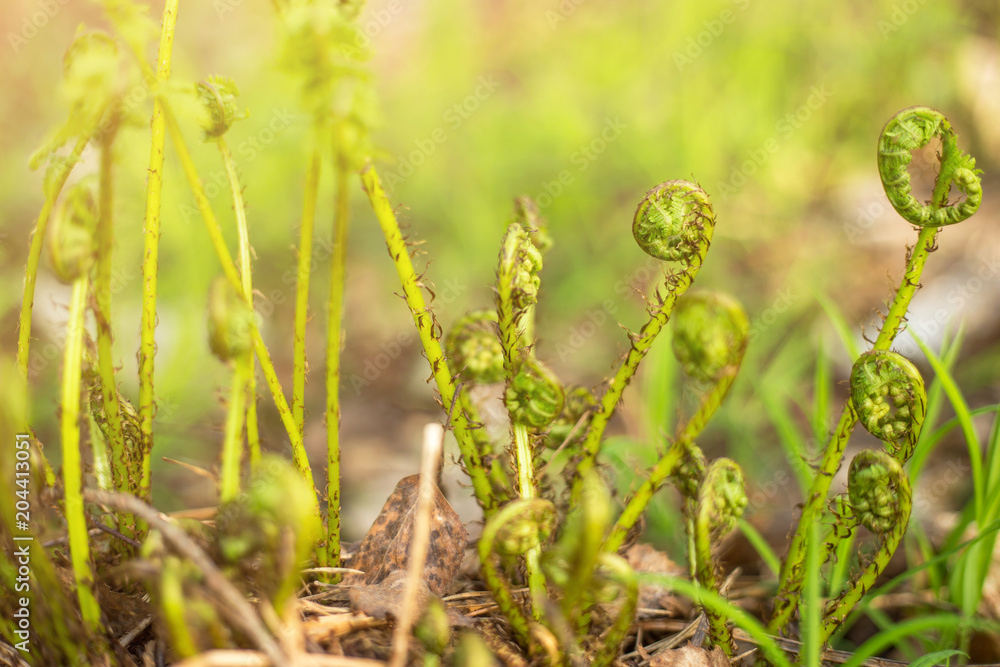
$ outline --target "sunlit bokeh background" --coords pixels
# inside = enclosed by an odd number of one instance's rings
[[[544,1],[374,0],[365,11],[362,28],[374,51],[370,66],[379,101],[376,163],[426,269],[438,318],[445,328],[467,309],[488,305],[499,240],[518,194],[536,198],[556,242],[544,269],[537,350],[568,381],[597,385],[627,345],[622,328],[642,326],[644,295],[659,274],[630,238],[631,213],[645,192],[664,179],[695,179],[711,194],[719,221],[714,244],[697,286],[729,291],[745,303],[754,326],[747,365],[726,410],[705,435],[711,454],[728,453],[746,466],[751,484],[787,512],[797,499],[794,484],[773,484],[785,464],[758,394],[763,385],[789,398],[792,416],[805,420],[815,359],[822,349],[839,360],[838,378],[846,378],[848,359],[817,299],[835,303],[857,336],[877,330],[876,311],[893,292],[914,233],[888,206],[875,171],[875,138],[892,113],[911,105],[928,105],[945,112],[987,176],[984,205],[974,219],[943,232],[914,306],[911,327],[932,343],[966,321],[965,363],[958,371],[970,396],[999,399],[1000,236],[995,198],[1000,152],[1000,14],[996,2],[710,0],[701,3],[589,0]],[[258,304],[271,353],[289,389],[297,231],[311,132],[296,89],[275,64],[276,32],[271,5],[263,0],[181,1],[172,78],[179,87],[215,74],[234,78],[250,113],[229,135],[246,187]],[[358,185],[354,189],[342,392],[347,538],[359,538],[398,478],[417,471],[420,425],[439,416],[415,336],[377,226]],[[217,465],[229,371],[209,352],[204,324],[207,285],[220,271],[193,199],[168,146],[160,263],[154,500],[166,510],[214,503],[210,482],[159,458],[163,455],[209,469]],[[99,6],[75,0],[9,0],[0,9],[3,93],[0,97],[0,285],[3,351],[13,358],[28,238],[41,203],[41,174],[28,170],[28,157],[66,117],[59,90],[62,55],[80,25],[103,26]],[[117,144],[115,340],[122,390],[135,400],[144,183],[148,158],[148,124],[125,127]],[[68,292],[45,266],[37,289],[32,358],[33,423],[50,452],[57,453],[56,398]],[[629,479],[629,448],[653,445],[672,429],[680,395],[667,348],[659,344],[644,375],[627,393],[614,456]],[[333,183],[328,169],[322,182],[310,325],[307,441],[317,466],[323,461],[323,350]],[[235,231],[221,164],[191,118],[181,118],[212,200],[235,248]],[[264,435],[273,451],[288,446],[268,395],[260,400]],[[671,523],[653,516],[654,539],[669,540]],[[74,179],[96,170],[96,155],[90,153]],[[927,193],[934,172],[928,160],[920,173]]]

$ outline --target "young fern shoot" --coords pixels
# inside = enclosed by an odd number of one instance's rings
[[[101,611],[94,593],[89,541],[82,495],[83,470],[80,421],[81,385],[86,306],[90,273],[95,262],[97,245],[94,237],[98,214],[96,202],[90,187],[82,182],[70,191],[56,212],[50,236],[50,247],[53,270],[62,282],[72,285],[72,294],[64,353],[61,402],[61,428],[64,501],[71,565],[82,617],[89,630],[95,632],[99,629]]]
[[[917,242],[908,251],[905,271],[872,349],[882,351],[889,350],[902,328],[909,305],[920,284],[920,278],[930,252],[934,249],[940,225],[956,223],[968,218],[978,209],[982,195],[980,172],[975,165],[975,160],[957,148],[957,137],[946,118],[937,111],[924,107],[915,107],[901,110],[884,127],[878,141],[877,163],[884,190],[895,210],[908,222],[919,228]],[[857,420],[857,406],[852,398],[847,401],[841,417],[830,438],[807,495],[779,577],[779,588],[768,629],[775,634],[786,633],[798,606],[803,582],[803,565],[810,526],[818,521],[827,501],[831,479],[842,463],[844,451]],[[908,170],[912,151],[926,146],[936,137],[941,140],[940,165],[931,200],[927,205],[922,204],[913,196]],[[966,197],[961,203],[949,203],[949,193],[953,184]]]
[[[626,387],[657,336],[666,324],[678,300],[689,288],[701,267],[709,248],[714,230],[715,218],[708,196],[700,187],[687,181],[676,180],[662,183],[649,191],[640,203],[633,218],[633,236],[640,247],[650,256],[679,266],[668,270],[663,284],[658,287],[648,310],[650,317],[639,333],[630,335],[630,348],[599,402],[589,417],[571,488],[571,502],[577,501],[582,490],[582,478],[596,463],[604,431]]]
[[[872,350],[861,355],[853,366],[850,381],[852,403],[857,407],[858,420],[867,431],[884,442],[886,453],[904,466],[912,454],[921,433],[926,413],[927,399],[923,380],[918,370],[909,360],[895,352]],[[828,560],[843,541],[852,537],[860,519],[853,509],[853,503],[847,503],[844,515],[840,517],[824,544],[824,550]]]
[[[716,574],[716,564],[712,557],[712,546],[733,529],[748,504],[742,471],[732,459],[722,458],[712,462],[706,473],[698,494],[695,528],[695,544],[697,581],[700,586],[718,593],[719,585]],[[713,608],[706,605],[703,609],[709,623],[709,633],[707,639],[711,645],[721,646],[726,655],[735,656],[735,647],[727,619]]]
[[[616,551],[623,543],[627,534],[638,521],[656,492],[669,477],[673,476],[687,501],[686,508],[689,521],[693,518],[694,501],[698,496],[706,461],[694,441],[721,404],[735,380],[746,349],[749,331],[749,321],[741,305],[729,295],[711,292],[691,293],[679,302],[675,322],[674,352],[688,374],[697,380],[710,383],[694,415],[681,427],[667,451],[652,468],[647,477],[630,499],[607,539],[605,547],[606,551]],[[693,534],[689,529],[689,538],[693,540]]]
[[[528,500],[538,497],[535,475],[535,444],[529,429],[543,428],[553,421],[562,410],[564,399],[562,387],[555,375],[533,356],[530,342],[526,337],[526,325],[532,318],[540,284],[539,273],[542,267],[542,255],[531,239],[528,231],[519,222],[511,222],[502,241],[497,270],[496,293],[497,328],[503,356],[506,385],[504,402],[510,416],[520,498]],[[536,546],[528,550],[525,555],[528,584],[533,598],[532,612],[536,619],[540,618],[543,600],[546,596],[544,577],[539,566],[540,548]]]
[[[896,549],[906,530],[912,505],[911,493],[908,478],[899,461],[883,451],[864,450],[852,460],[849,472],[848,497],[853,514],[859,522],[879,537],[879,547],[867,568],[856,576],[838,598],[829,602],[824,612],[821,635],[821,640],[825,642],[843,623],[849,613],[885,568]]]

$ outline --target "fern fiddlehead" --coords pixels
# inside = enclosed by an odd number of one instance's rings
[[[470,312],[458,319],[450,328],[444,340],[447,356],[460,381],[474,385],[486,385],[504,381],[504,357],[497,333],[497,316],[495,310],[482,309]],[[503,463],[480,420],[478,407],[472,399],[467,384],[458,387],[459,408],[465,413],[470,424],[469,434],[488,469],[494,497],[501,503],[510,499],[509,480]]]
[[[856,409],[858,420],[867,431],[884,442],[886,451],[902,465],[909,461],[920,435],[926,413],[927,398],[922,377],[914,365],[896,352],[872,350],[861,355],[853,366],[850,380],[851,400]],[[825,559],[831,558],[842,541],[851,537],[860,520],[853,510],[853,503],[848,503],[845,514],[838,519],[831,533],[824,542]]]
[[[957,148],[957,138],[950,125],[940,113],[925,107],[915,107],[898,112],[884,127],[879,139],[877,159],[880,176],[887,197],[902,217],[920,228],[916,242],[908,251],[905,271],[873,347],[877,350],[888,350],[902,328],[909,305],[920,284],[920,279],[929,254],[935,246],[940,224],[951,224],[965,219],[974,213],[981,198],[980,172],[975,167],[975,160]],[[772,633],[779,634],[783,632],[795,613],[804,579],[802,565],[805,556],[807,535],[823,510],[833,475],[841,464],[845,448],[858,417],[852,398],[847,403],[839,421],[826,447],[822,460],[811,485],[782,567],[779,588],[769,627]],[[935,135],[941,138],[942,148],[938,156],[940,164],[930,203],[925,207],[913,197],[907,168],[911,161],[910,152],[929,143]],[[948,195],[953,181],[966,198],[962,204],[948,206]]]
[[[925,107],[912,107],[896,114],[884,127],[878,143],[878,168],[889,201],[900,215],[909,222],[920,227],[937,227],[958,223],[968,218],[977,211],[982,199],[982,187],[974,159],[957,149],[957,137],[947,119],[938,111]],[[922,203],[913,196],[910,177],[907,168],[912,159],[912,151],[926,146],[936,137],[941,140],[941,170],[938,176],[938,183],[954,184],[966,198],[962,202],[950,205],[936,199],[929,205]],[[946,201],[948,189],[942,191]]]
[[[530,339],[534,307],[537,301],[542,263],[542,254],[532,240],[528,229],[516,221],[510,223],[502,241],[496,274],[496,294],[497,328],[501,346],[506,384],[504,402],[510,416],[520,498],[530,500],[538,496],[535,478],[535,440],[529,430],[543,428],[557,417],[563,408],[564,396],[561,385],[553,373],[533,357]],[[525,553],[526,578],[534,601],[532,612],[536,620],[541,618],[541,605],[545,595],[545,579],[540,567],[540,551],[536,546]],[[530,220],[530,210],[521,204],[515,212],[515,219]]]
[[[714,232],[715,216],[707,195],[700,187],[687,181],[677,180],[662,183],[648,192],[638,206],[633,219],[633,235],[641,249],[651,256],[677,265],[668,269],[663,284],[659,286],[648,309],[649,319],[638,334],[630,334],[630,348],[592,414],[584,438],[572,486],[571,497],[575,501],[582,491],[582,476],[594,467],[604,431],[624,390],[655,339],[668,321],[678,300],[689,288],[703,264]]]
[[[911,492],[909,482],[900,462],[885,452],[873,450],[864,450],[855,457],[850,464],[848,492],[849,504],[857,521],[877,535],[880,541],[879,547],[866,569],[854,578],[845,590],[837,599],[830,601],[825,609],[820,641],[826,641],[835,630],[842,625],[847,615],[870,588],[888,563],[906,530],[912,505]]]
[[[463,381],[478,384],[490,384],[504,381],[504,364],[503,350],[497,335],[497,316],[495,311],[483,309],[471,312],[458,319],[449,330],[446,337],[446,350],[452,367]]]
[[[723,458],[715,460],[708,468],[698,494],[695,530],[696,573],[699,586],[718,592],[718,584],[716,576],[716,566],[712,558],[711,549],[713,543],[719,540],[733,529],[747,506],[747,499],[743,475],[739,466],[732,459]],[[703,609],[709,623],[709,641],[721,647],[729,657],[735,654],[732,632],[728,626],[726,617],[708,606]]]
[[[694,441],[723,401],[735,379],[748,342],[749,321],[741,305],[730,296],[712,292],[691,293],[680,301],[675,317],[674,352],[690,376],[712,383],[703,395],[697,411],[683,426],[666,452],[650,471],[646,479],[627,504],[607,539],[605,547],[609,552],[617,550],[656,492],[669,477],[674,476],[686,498],[690,517],[705,468],[704,458]]]
[[[501,611],[509,622],[519,644],[530,651],[533,646],[531,623],[520,605],[514,599],[510,584],[494,563],[496,558],[522,555],[538,548],[554,529],[558,520],[555,506],[549,501],[537,498],[528,500],[518,499],[506,505],[487,521],[478,544],[478,554],[483,580],[491,591]]]
[[[851,396],[861,423],[871,434],[885,442],[886,446],[900,463],[905,463],[912,454],[920,434],[926,411],[926,394],[922,377],[917,369],[909,360],[895,352],[879,350],[872,350],[861,355],[853,366],[850,380]]]
[[[530,356],[526,356],[515,365],[513,376],[504,394],[505,405],[515,423],[535,428],[543,428],[555,420],[562,412],[565,399],[563,388],[555,374],[542,363]]]

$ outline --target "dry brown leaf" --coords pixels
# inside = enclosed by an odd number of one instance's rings
[[[402,570],[394,570],[379,583],[371,585],[356,585],[349,591],[349,596],[352,607],[356,610],[363,612],[376,619],[383,619],[389,614],[398,620],[402,608],[404,591],[406,583],[406,572]],[[416,602],[416,618],[422,613],[431,595],[430,591],[425,581],[421,579],[418,583],[418,588]]]
[[[364,571],[366,575],[348,574],[344,579],[344,584],[379,584],[394,570],[406,571],[413,534],[420,475],[411,475],[400,480],[359,547],[357,555],[351,561],[352,568]],[[460,567],[468,540],[468,534],[457,514],[435,486],[431,520],[430,543],[422,576],[431,592],[441,597],[447,594]]]
[[[652,656],[650,660],[650,667],[730,667],[731,664],[721,647],[716,647],[711,651],[698,647],[689,645],[682,648],[662,651]]]
[[[664,553],[647,544],[635,544],[629,548],[625,555],[626,560],[636,573],[660,573],[675,576],[684,576],[686,572],[684,568],[674,562]],[[639,608],[675,610],[686,608],[683,604],[679,605],[679,599],[662,586],[643,582],[640,586]]]

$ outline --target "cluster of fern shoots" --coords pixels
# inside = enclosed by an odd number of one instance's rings
[[[611,377],[595,390],[565,386],[536,353],[534,323],[543,259],[553,246],[533,202],[520,198],[500,244],[493,306],[461,317],[444,333],[423,296],[422,283],[371,158],[367,116],[369,97],[356,24],[359,5],[295,1],[275,3],[283,40],[282,63],[302,84],[302,103],[312,116],[314,152],[309,155],[298,254],[292,400],[281,387],[255,316],[249,230],[238,172],[224,135],[241,117],[236,83],[220,77],[186,85],[168,81],[177,1],[166,2],[156,70],[144,58],[150,25],[129,2],[105,2],[115,37],[95,30],[81,33],[66,55],[66,72],[73,110],[33,162],[47,166],[45,197],[28,258],[18,351],[17,391],[3,405],[12,424],[26,414],[32,305],[42,249],[48,243],[53,272],[72,289],[62,374],[60,481],[37,440],[30,448],[31,479],[24,478],[25,501],[57,495],[67,530],[73,591],[63,593],[51,556],[35,546],[30,578],[37,604],[32,632],[51,664],[82,656],[108,656],[119,650],[103,630],[104,602],[94,567],[88,523],[110,532],[120,560],[140,558],[158,574],[147,585],[179,658],[231,641],[232,629],[253,641],[277,665],[284,658],[273,637],[292,604],[301,565],[319,565],[335,584],[339,565],[339,361],[350,182],[357,175],[380,224],[452,432],[485,522],[477,550],[483,579],[524,652],[546,664],[612,665],[635,617],[640,579],[620,553],[637,538],[642,516],[657,491],[670,482],[682,497],[692,581],[660,578],[702,605],[710,627],[704,642],[734,656],[733,622],[756,634],[763,657],[777,665],[788,661],[762,626],[725,601],[713,549],[737,524],[747,504],[743,473],[731,459],[706,460],[698,437],[729,393],[748,344],[749,319],[738,302],[724,293],[688,292],[707,257],[717,219],[706,193],[690,181],[665,181],[642,197],[631,224],[641,250],[660,261],[663,276],[646,300],[648,320],[628,337],[628,348]],[[875,534],[879,548],[822,612],[822,640],[829,638],[883,570],[906,529],[912,500],[904,465],[913,451],[927,409],[923,381],[913,364],[891,350],[940,227],[967,219],[978,207],[983,192],[974,160],[960,151],[948,120],[929,108],[911,108],[890,119],[878,142],[878,166],[887,196],[901,216],[920,230],[877,340],[853,365],[850,397],[823,453],[783,564],[768,634],[789,635],[798,614],[807,564],[827,559],[862,525]],[[149,508],[155,403],[153,387],[160,205],[166,135],[170,137],[220,264],[221,275],[208,294],[211,350],[233,371],[219,475],[219,514],[213,531],[167,523]],[[137,407],[120,393],[112,342],[113,165],[116,135],[135,113],[124,92],[143,85],[154,101],[143,254],[143,294]],[[701,400],[662,444],[659,456],[618,512],[602,475],[601,454],[606,429],[627,387],[656,338],[672,325],[674,352]],[[328,307],[326,361],[327,488],[318,494],[304,444],[305,340],[317,191],[322,170],[332,166],[336,185],[335,238]],[[204,140],[216,144],[230,184],[238,246],[234,260],[185,142],[175,107],[197,108]],[[261,454],[256,411],[258,366],[287,432],[293,466]],[[886,446],[863,452],[850,461],[848,493],[832,500],[840,516],[828,535],[816,536],[851,432],[858,421]],[[912,152],[939,138],[941,167],[931,201],[924,205],[912,195],[907,169]],[[248,561],[262,562],[273,577],[251,583],[267,624],[224,581],[254,579]],[[478,386],[490,386],[510,417],[501,436],[487,426]],[[0,499],[5,547],[31,533],[16,527],[17,502],[5,493]],[[63,188],[88,145],[99,154],[98,177]],[[12,556],[1,554],[0,582],[15,591],[20,571]],[[20,630],[4,600],[0,634],[14,646]],[[86,444],[96,487],[83,488]],[[92,341],[85,325],[87,311],[93,311],[97,338]],[[957,204],[947,200],[953,184],[965,197]],[[199,588],[207,587],[222,604],[213,606]],[[4,469],[4,481],[15,489],[15,471]],[[523,582],[527,598],[513,592]]]

